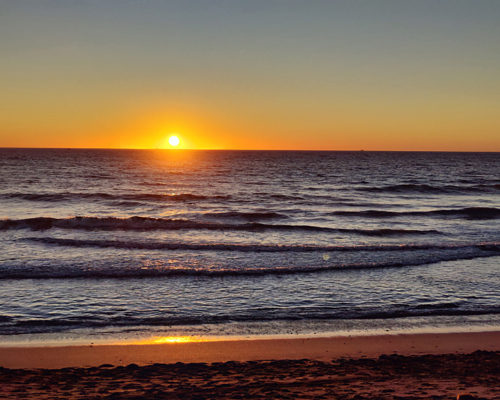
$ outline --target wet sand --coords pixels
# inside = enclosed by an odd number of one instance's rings
[[[0,348],[0,365],[13,369],[1,368],[0,373],[1,397],[7,399],[23,398],[44,399],[68,398],[81,399],[213,399],[257,398],[352,399],[453,399],[459,394],[470,393],[475,398],[500,399],[500,332],[462,333],[263,340],[135,345],[20,348]]]
[[[396,335],[350,336],[326,337],[215,341],[133,345],[133,344],[46,347],[0,347],[0,366],[8,368],[43,368],[88,367],[104,364],[121,365],[135,364],[144,365],[156,363],[249,361],[291,359],[309,359],[327,361],[342,357],[350,358],[377,357],[382,354],[416,355],[458,353],[467,354],[477,350],[500,351],[500,331],[488,332],[406,334]]]

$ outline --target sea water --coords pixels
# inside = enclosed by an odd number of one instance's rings
[[[46,340],[87,342],[169,336],[225,337],[229,336],[298,335],[437,329],[495,329],[500,326],[500,153],[483,153],[247,151],[0,149],[0,343]]]

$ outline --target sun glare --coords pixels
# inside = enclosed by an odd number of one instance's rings
[[[169,344],[182,343],[197,342],[201,342],[206,341],[204,338],[192,336],[159,336],[146,339],[134,342],[131,343],[136,344]]]
[[[180,141],[179,137],[175,135],[173,135],[169,137],[168,141],[171,146],[176,147],[179,145]]]
[[[188,336],[181,336],[177,337],[175,336],[171,336],[169,337],[163,337],[153,340],[153,343],[159,344],[164,343],[184,343],[196,341],[196,340]]]

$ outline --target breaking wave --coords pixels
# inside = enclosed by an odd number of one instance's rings
[[[78,265],[73,263],[54,265],[50,261],[45,265],[42,259],[39,265],[4,266],[0,279],[106,278],[137,278],[156,277],[201,276],[213,277],[234,276],[283,275],[353,270],[371,270],[381,268],[409,267],[436,263],[443,261],[462,260],[496,256],[500,255],[500,242],[457,245],[452,245],[376,246],[356,246],[344,247],[338,246],[310,247],[290,246],[283,251],[292,251],[330,253],[332,258],[325,258],[325,262],[301,265],[280,265],[257,267],[240,267],[237,263],[233,266],[200,265],[142,265],[139,260],[137,265],[117,262],[109,264],[104,262],[98,266],[94,263]],[[216,245],[160,244],[144,244],[144,246],[117,241],[76,241],[69,239],[48,239],[45,243],[69,246],[92,246],[99,247],[163,249],[178,250],[182,249],[193,250],[230,250],[260,252],[265,250],[265,246],[247,246]],[[361,251],[390,252],[386,257],[365,257],[365,261],[357,261],[355,256],[351,261],[340,261],[331,253],[336,252],[357,252]],[[282,251],[278,248],[268,247],[267,251]]]
[[[18,199],[30,201],[52,202],[78,200],[108,200],[131,201],[190,201],[213,200],[222,200],[229,199],[231,196],[221,195],[208,196],[188,193],[174,194],[143,193],[129,194],[90,193],[1,193],[0,198],[9,199]]]
[[[227,212],[221,212],[205,213],[201,215],[204,217],[219,219],[239,219],[249,221],[271,220],[274,219],[286,219],[289,217],[284,214],[279,213],[275,212],[246,212],[231,211]]]
[[[199,316],[191,315],[138,316],[95,316],[53,317],[26,319],[16,318],[5,322],[0,320],[0,334],[11,334],[26,330],[26,333],[46,333],[65,330],[83,328],[166,326],[193,326],[207,324],[221,324],[235,322],[295,321],[302,320],[342,320],[355,319],[368,320],[416,317],[450,316],[489,315],[500,314],[500,306],[485,306],[480,309],[469,309],[458,303],[443,304],[439,307],[413,307],[409,305],[394,306],[385,310],[369,309],[365,310],[353,308],[349,310],[335,310],[316,307],[310,307],[277,313],[269,313],[259,312],[255,310],[233,314],[223,313]]]
[[[60,219],[49,217],[41,217],[21,219],[10,219],[0,220],[0,230],[20,229],[45,230],[53,228],[81,230],[97,230],[110,231],[117,230],[136,231],[159,230],[216,230],[239,231],[297,231],[320,232],[348,233],[360,235],[381,237],[388,236],[438,234],[441,232],[434,230],[404,229],[396,229],[382,228],[378,229],[336,228],[298,224],[268,224],[253,222],[239,224],[215,223],[183,219],[175,219],[144,217],[135,216],[128,218],[102,217],[77,217]]]
[[[377,186],[363,187],[357,188],[358,191],[362,191],[378,193],[415,193],[438,194],[469,193],[488,192],[492,192],[500,190],[500,184],[482,184],[466,186],[458,185],[443,185],[413,184],[399,184],[397,185]]]
[[[465,207],[467,208],[433,210],[425,211],[395,211],[373,210],[349,211],[339,211],[331,212],[330,215],[355,217],[378,218],[391,218],[401,216],[409,216],[454,217],[479,220],[482,219],[493,219],[500,218],[500,209],[491,207]]]

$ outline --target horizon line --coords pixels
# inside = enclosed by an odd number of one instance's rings
[[[283,152],[297,152],[301,151],[306,152],[416,152],[455,153],[500,153],[500,150],[381,150],[359,149],[277,149],[248,149],[216,148],[139,148],[97,147],[28,147],[6,146],[0,146],[0,149],[37,150],[122,150],[127,151],[131,150],[142,151],[254,151]]]

